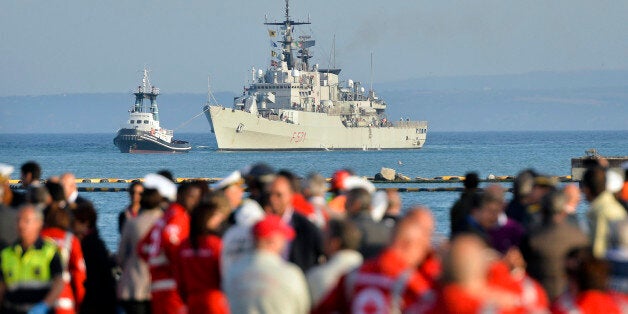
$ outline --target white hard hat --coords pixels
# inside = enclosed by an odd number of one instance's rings
[[[175,184],[171,181],[163,176],[153,173],[145,175],[143,184],[145,188],[152,189],[156,189],[162,197],[166,198],[173,203],[176,199],[177,192],[177,188]]]
[[[361,188],[366,190],[367,191],[372,194],[376,191],[376,187],[371,182],[366,179],[362,177],[356,176],[348,176],[344,181],[344,190],[347,191],[357,188]]]
[[[241,174],[240,171],[236,170],[221,180],[215,183],[210,186],[212,190],[218,190],[226,188],[231,185],[234,184],[239,184],[243,183],[243,179]]]
[[[608,170],[606,176],[606,190],[613,194],[618,192],[622,189],[624,182],[624,180],[621,174],[617,173],[616,171]]]
[[[14,167],[7,164],[1,163],[0,164],[0,177],[4,177],[8,178],[13,172],[14,171]]]

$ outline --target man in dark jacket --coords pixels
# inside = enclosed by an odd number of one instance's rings
[[[567,201],[565,196],[562,191],[554,191],[545,196],[542,201],[543,225],[538,231],[531,235],[527,241],[522,246],[522,253],[528,265],[527,270],[530,275],[541,283],[547,292],[550,300],[556,299],[561,293],[565,291],[567,285],[564,263],[566,255],[571,249],[588,245],[589,242],[587,236],[575,226],[567,221],[568,214],[565,210]]]
[[[282,255],[285,259],[297,265],[305,272],[313,266],[319,264],[320,259],[323,255],[322,242],[322,236],[317,227],[304,216],[294,211],[292,206],[292,202],[295,191],[289,178],[280,175],[275,178],[270,187],[269,196],[269,202],[267,210],[270,214],[274,214],[280,216],[284,222],[288,223],[296,232],[296,236],[283,252]]]
[[[354,188],[347,193],[347,199],[345,207],[349,219],[359,228],[362,233],[362,238],[359,252],[363,255],[364,259],[368,259],[377,256],[389,243],[391,232],[392,229],[383,223],[374,221],[371,214],[371,196],[368,191],[362,188]]]
[[[479,183],[479,179],[478,174],[474,172],[470,172],[465,175],[464,184],[464,190],[457,201],[455,202],[450,211],[450,230],[451,234],[457,233],[459,228],[465,219],[467,215],[469,215],[475,204],[478,204],[478,195],[477,190]]]
[[[80,240],[86,266],[87,278],[85,282],[85,296],[81,308],[81,313],[116,313],[116,284],[112,271],[113,263],[108,251],[104,243],[100,237],[96,226],[97,214],[90,202],[79,205],[73,213],[74,215],[73,230]]]

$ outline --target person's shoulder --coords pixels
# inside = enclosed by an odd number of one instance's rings
[[[318,231],[318,227],[302,214],[295,212],[294,212],[292,216],[292,222],[295,228],[296,229],[302,229],[313,230]],[[298,232],[298,230],[295,230],[296,231]]]

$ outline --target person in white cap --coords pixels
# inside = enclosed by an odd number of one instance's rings
[[[252,201],[243,198],[244,194],[244,187],[243,189],[244,180],[240,172],[236,170],[221,180],[215,183],[210,186],[211,190],[216,192],[223,193],[229,202],[231,209],[231,213],[228,219],[228,223],[231,225],[235,224],[235,214],[238,209],[242,206],[245,201]]]
[[[12,166],[0,163],[0,249],[16,241],[17,239],[17,231],[15,222],[17,218],[17,209],[11,207],[12,194],[9,183],[10,176],[14,169]]]
[[[624,177],[620,173],[613,170],[607,170],[606,190],[613,195],[616,199],[624,208],[624,209],[628,211],[628,202],[624,201],[621,196],[622,190],[624,183]]]

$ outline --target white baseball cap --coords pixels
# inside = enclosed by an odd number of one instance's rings
[[[145,188],[152,189],[156,189],[162,197],[166,198],[173,203],[176,199],[177,192],[177,188],[175,184],[171,181],[163,176],[153,173],[145,175],[143,184]]]

